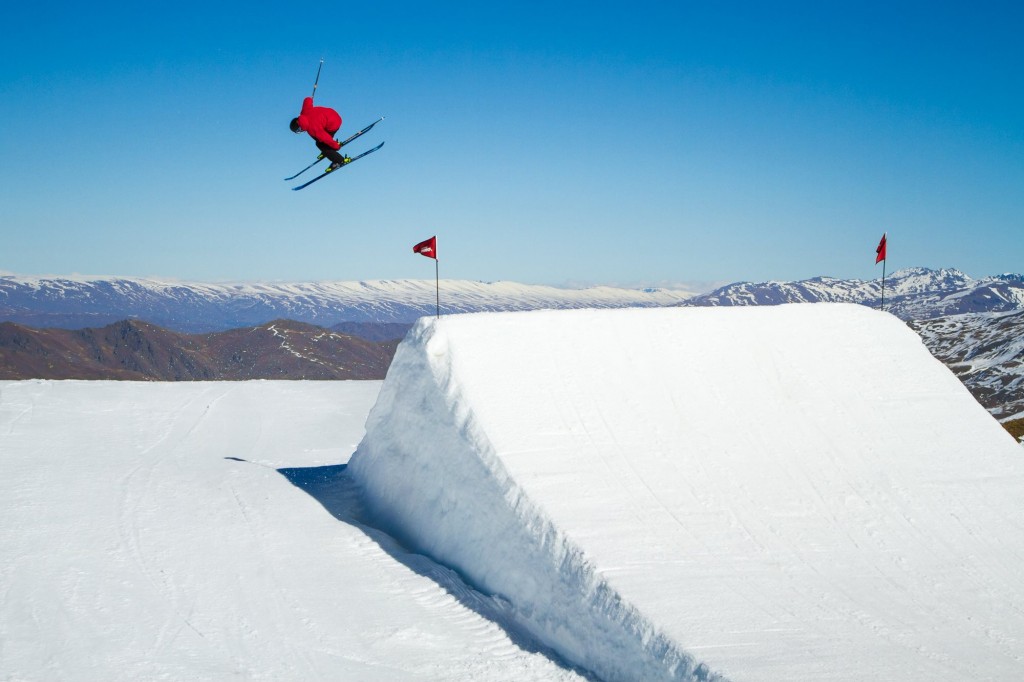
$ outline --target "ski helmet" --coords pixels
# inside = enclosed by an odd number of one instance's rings
[[[303,130],[299,124],[298,118],[293,118],[290,123],[290,128],[292,132],[297,133],[303,132]]]

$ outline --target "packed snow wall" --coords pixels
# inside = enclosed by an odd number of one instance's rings
[[[560,655],[604,680],[884,680],[1011,679],[1024,673],[1024,464],[1019,447],[900,320],[854,304],[816,304],[773,307],[495,313],[420,320],[399,348],[349,469],[360,485],[373,521],[411,547],[455,569],[480,590],[507,602],[521,625]]]

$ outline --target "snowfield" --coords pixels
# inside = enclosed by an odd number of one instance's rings
[[[0,382],[0,680],[528,680],[939,681],[1024,680],[1024,452],[901,320],[851,303],[783,306],[487,313],[420,320],[402,345],[383,382],[240,382],[234,383]]]
[[[9,680],[465,680],[575,680],[583,679],[513,641],[506,631],[471,608],[478,598],[454,577],[420,557],[409,556],[345,514],[354,507],[343,489],[331,499],[339,521],[304,490],[348,459],[362,435],[365,418],[381,382],[303,382],[173,383],[0,381],[0,679]]]

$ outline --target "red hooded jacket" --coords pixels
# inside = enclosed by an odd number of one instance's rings
[[[334,140],[334,136],[342,125],[342,119],[336,110],[326,107],[314,106],[312,97],[306,97],[303,102],[301,112],[297,119],[300,127],[304,130],[314,139],[336,150],[340,148],[340,144]]]

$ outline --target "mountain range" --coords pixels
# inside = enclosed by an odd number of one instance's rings
[[[0,275],[0,319],[38,327],[82,328],[102,326],[125,319],[140,319],[179,332],[198,333],[258,325],[277,319],[289,319],[325,327],[343,324],[409,324],[424,315],[454,313],[571,308],[654,307],[677,305],[765,305],[798,302],[837,301],[879,306],[883,299],[882,281],[820,277],[794,282],[734,283],[700,295],[683,289],[629,289],[604,286],[578,289],[514,283],[455,280],[394,280],[275,283],[202,283],[116,277],[39,277]],[[916,320],[970,313],[1015,311],[1024,307],[1024,275],[1008,274],[975,279],[955,269],[908,268],[895,272],[885,280],[884,308],[905,320]]]
[[[693,296],[693,292],[679,290],[600,287],[569,289],[509,282],[441,281],[439,287],[433,280],[397,280],[219,284],[176,282],[137,278],[64,277],[31,277],[0,276],[0,319],[38,327],[82,328],[102,326],[128,318],[140,319],[177,331],[197,333],[257,325],[276,319],[290,319],[326,327],[346,323],[387,323],[410,324],[421,316],[436,314],[439,300],[441,315],[469,312],[575,308],[654,307],[673,305]]]
[[[905,320],[919,320],[972,313],[1009,312],[1024,308],[1024,275],[1008,274],[975,279],[955,269],[906,268],[886,277],[884,291],[881,279],[867,281],[854,279],[848,280],[820,277],[794,282],[735,283],[688,299],[683,305],[708,306],[757,305],[811,302],[851,302],[884,309]]]
[[[0,320],[18,325],[0,325],[0,369],[5,377],[91,377],[173,379],[304,378],[383,378],[394,345],[418,316],[493,311],[582,308],[771,305],[807,302],[849,302],[883,308],[911,324],[935,356],[948,365],[992,414],[1005,421],[1024,418],[1024,275],[1006,274],[975,279],[955,269],[906,268],[881,279],[865,280],[819,277],[793,282],[737,282],[700,295],[683,289],[599,287],[572,289],[504,282],[401,280],[226,284],[175,282],[141,278],[0,276]],[[132,347],[141,357],[130,359]]]
[[[971,391],[975,398],[998,419],[1006,420],[1024,416],[1024,309],[1007,313],[974,313],[911,321],[910,326],[919,333],[932,354],[951,369]],[[1020,426],[1024,428],[1024,419],[1018,419]]]

